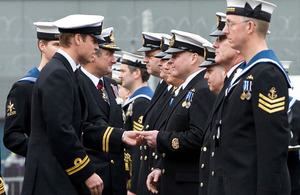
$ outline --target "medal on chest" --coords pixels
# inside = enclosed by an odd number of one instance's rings
[[[182,103],[182,107],[184,107],[188,109],[191,105],[193,96],[195,92],[195,89],[193,89],[189,91],[185,97],[185,99]]]
[[[250,75],[246,78],[247,79],[243,81],[243,91],[240,97],[240,99],[244,101],[245,100],[250,100],[252,96],[252,87],[253,77],[254,76]]]

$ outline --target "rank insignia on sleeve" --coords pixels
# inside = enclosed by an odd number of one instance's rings
[[[70,168],[65,170],[69,176],[70,175],[71,175],[79,171],[85,167],[90,161],[89,157],[86,155],[83,159],[79,158],[76,158],[74,161],[74,166]]]
[[[6,117],[8,117],[13,116],[17,114],[15,103],[14,104],[15,100],[14,99],[10,99],[7,103],[7,108]]]
[[[179,147],[179,139],[177,138],[173,138],[172,141],[172,146],[174,149],[178,149]]]
[[[263,94],[259,93],[259,100],[258,107],[267,112],[271,114],[280,111],[284,110],[285,106],[285,96],[278,98],[277,97],[275,86],[274,88],[273,86],[268,94],[268,97],[264,96]]]

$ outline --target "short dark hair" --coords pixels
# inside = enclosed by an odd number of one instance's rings
[[[70,39],[76,35],[73,33],[60,33],[59,38],[60,44],[59,42],[60,46],[67,48],[68,48],[71,46],[71,42]],[[83,41],[85,41],[86,40],[87,34],[80,34],[82,37]]]
[[[141,72],[141,74],[142,82],[146,82],[148,81],[150,76],[148,72],[147,73],[147,69],[140,68],[128,65],[128,67],[131,73],[137,70],[138,68]]]

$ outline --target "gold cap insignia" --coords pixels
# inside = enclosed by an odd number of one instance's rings
[[[172,36],[170,43],[169,44],[170,48],[171,47],[174,45],[175,41],[175,35],[173,33]]]
[[[145,45],[145,39],[144,35],[142,36],[143,40],[142,39],[143,43],[141,44]]]
[[[114,33],[112,32],[111,31],[110,40],[113,44],[114,42]]]
[[[177,138],[173,138],[172,141],[172,146],[174,149],[178,149],[179,147],[179,139]]]
[[[219,16],[217,16],[217,29],[219,27],[220,23],[220,21],[221,17]]]

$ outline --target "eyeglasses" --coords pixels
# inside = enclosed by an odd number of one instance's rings
[[[228,28],[232,28],[233,26],[238,24],[247,22],[252,21],[255,27],[257,25],[251,20],[246,20],[241,22],[235,22],[237,23],[233,22],[227,22],[226,20],[225,24]]]

